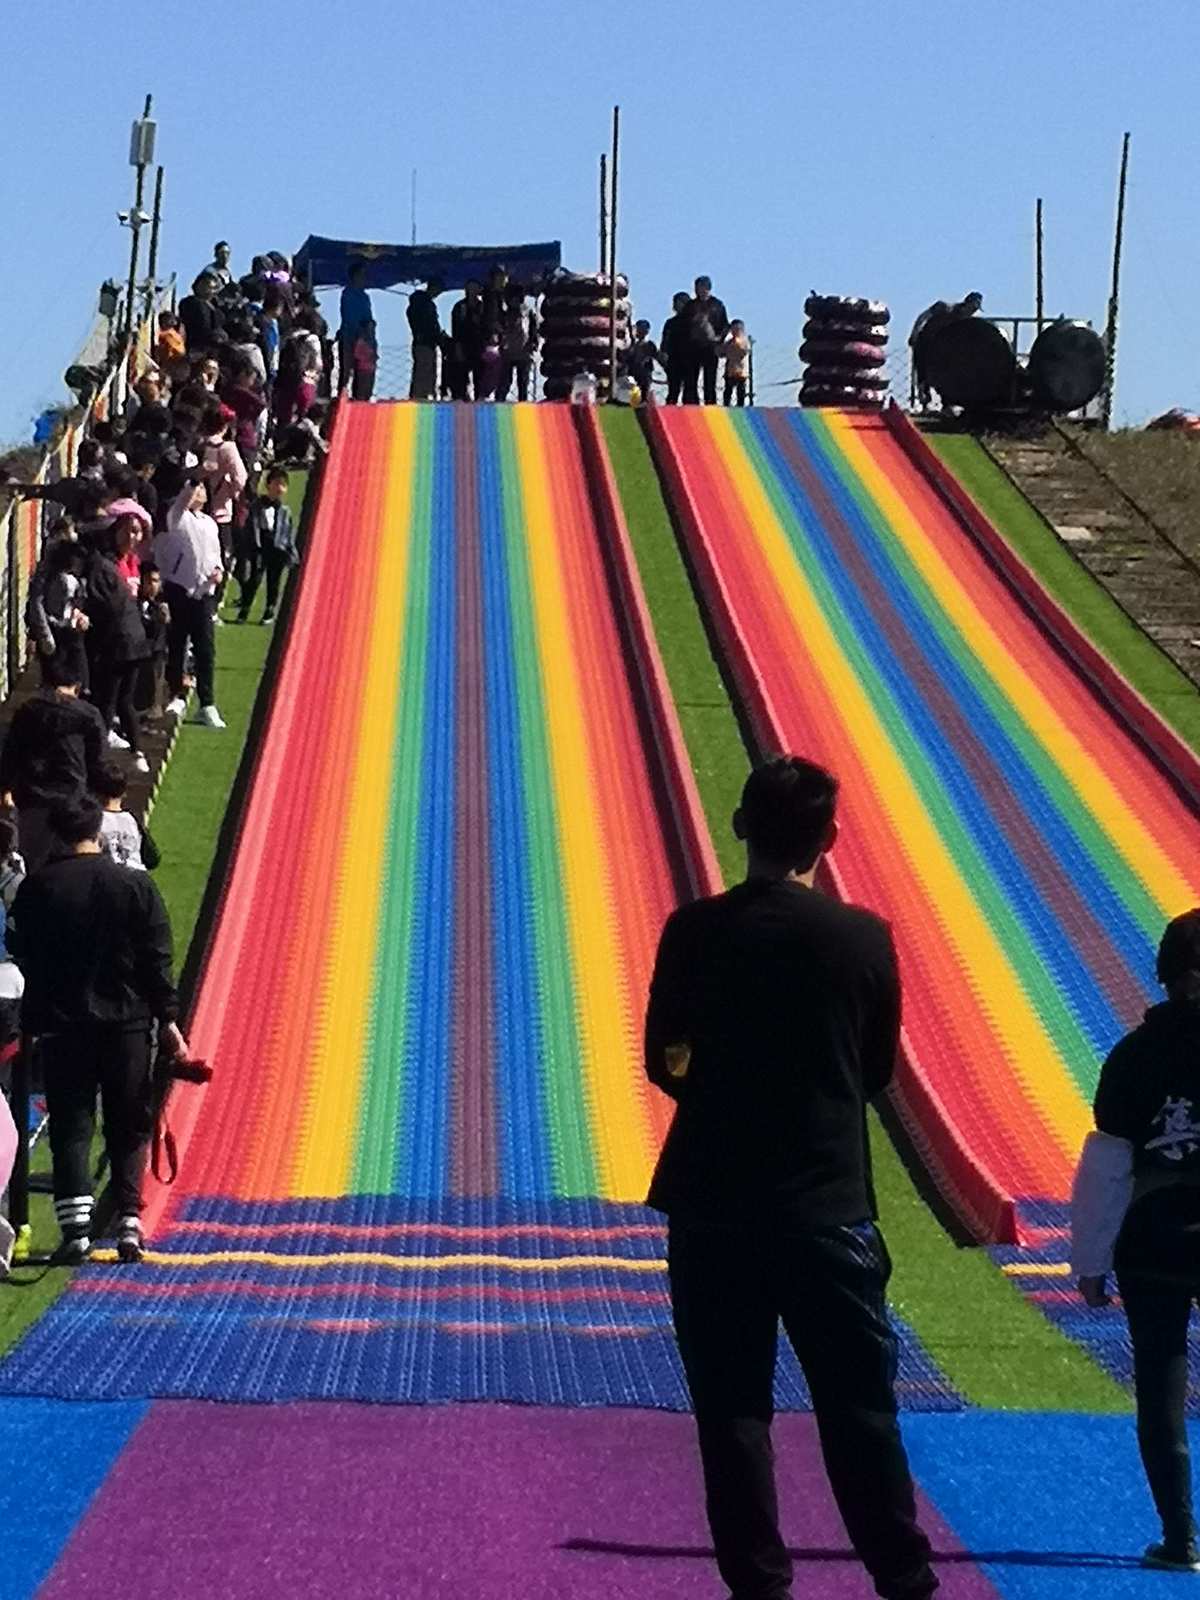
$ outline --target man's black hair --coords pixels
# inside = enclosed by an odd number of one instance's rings
[[[157,563],[153,558],[148,557],[141,560],[139,564],[139,573],[141,578],[145,578],[151,575],[158,574],[160,569]]]
[[[770,861],[790,864],[795,871],[807,871],[816,861],[835,815],[838,790],[837,780],[825,769],[796,755],[773,756],[752,771],[745,785],[740,803],[746,842]]]
[[[123,797],[127,792],[128,780],[122,767],[115,761],[103,758],[95,767],[92,774],[91,787],[93,794],[104,800]]]
[[[222,248],[227,249],[231,248],[227,240],[221,239],[223,240],[218,240],[214,246],[214,253]]]
[[[103,479],[105,486],[111,492],[126,498],[135,498],[139,482],[131,466],[117,461],[105,469]]]
[[[82,441],[79,446],[77,456],[77,469],[81,470],[98,464],[102,461],[104,452],[102,444],[93,437]]]
[[[287,484],[290,481],[288,472],[286,468],[280,465],[270,467],[266,473],[264,482],[269,483],[273,481],[282,481]]]
[[[42,659],[42,670],[44,679],[48,686],[59,688],[81,687],[81,673],[68,656],[59,650],[52,656]]]
[[[711,290],[712,286],[711,278],[706,275],[700,275],[695,280],[694,287],[699,288],[702,286]]]
[[[61,843],[70,847],[98,838],[101,830],[102,808],[92,799],[85,797],[57,805],[49,812],[49,827]]]
[[[1175,918],[1168,924],[1159,946],[1157,961],[1157,975],[1160,983],[1169,986],[1190,974],[1200,975],[1200,908],[1195,908]]]
[[[348,277],[352,280],[360,271],[366,273],[368,264],[363,258],[352,258],[348,265]]]

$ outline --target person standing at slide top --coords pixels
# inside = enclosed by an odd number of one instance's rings
[[[1145,1551],[1146,1566],[1200,1572],[1185,1413],[1188,1389],[1188,1330],[1191,1307],[1200,1295],[1200,908],[1172,920],[1163,936],[1157,956],[1157,977],[1166,989],[1167,1001],[1150,1009],[1141,1024],[1117,1044],[1103,1065],[1094,1104],[1096,1131],[1085,1140],[1073,1194],[1072,1264],[1084,1302],[1094,1310],[1108,1306],[1107,1275],[1114,1266],[1133,1345],[1138,1441],[1146,1474],[1162,1527],[1162,1540]]]
[[[353,358],[353,347],[360,330],[368,322],[374,327],[373,307],[366,286],[367,267],[365,262],[356,259],[350,266],[347,285],[342,290],[340,301],[340,324],[338,334],[339,366],[338,392],[343,394],[350,385],[354,369]]]
[[[711,280],[706,276],[699,276],[694,283],[695,294],[685,313],[686,340],[683,397],[684,403],[696,404],[700,401],[699,384],[703,377],[704,402],[709,405],[717,404],[717,376],[722,344],[729,332],[730,322],[723,302],[712,294]]]
[[[865,1107],[891,1080],[899,1036],[901,988],[889,925],[868,911],[836,902],[813,888],[818,863],[837,841],[835,778],[801,758],[781,755],[756,768],[747,781],[732,827],[747,848],[747,879],[724,894],[683,906],[670,915],[661,937],[645,1021],[646,1075],[678,1104],[649,1193],[649,1204],[669,1217],[668,1266],[675,1328],[696,1417],[710,1524],[719,1569],[735,1600],[789,1600],[793,1565],[780,1531],[770,1433],[778,1330],[781,1320],[808,1382],[830,1484],[854,1547],[885,1600],[923,1600],[937,1589],[898,1424],[894,1385],[898,1347],[884,1300],[891,1262],[877,1225]]]

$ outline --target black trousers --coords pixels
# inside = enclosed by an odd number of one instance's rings
[[[255,545],[246,551],[243,564],[239,572],[240,595],[239,600],[239,614],[243,620],[247,618],[264,572],[266,577],[266,610],[272,612],[277,610],[283,575],[289,568],[288,554],[273,547],[262,549]]]
[[[703,378],[704,404],[711,405],[717,404],[717,378],[719,362],[717,346],[710,349],[689,352],[684,360],[683,397],[684,404],[700,404],[700,383]]]
[[[675,359],[667,362],[666,366],[667,378],[667,395],[666,399],[668,404],[679,404],[682,395],[684,380],[684,369],[682,361]]]
[[[55,1199],[62,1200],[92,1194],[89,1154],[95,1128],[96,1101],[99,1094],[114,1195],[120,1217],[140,1214],[142,1184],[153,1123],[151,1084],[151,1030],[146,1024],[135,1028],[93,1026],[62,1034],[42,1035],[39,1046],[47,1101]]]
[[[939,1586],[929,1564],[930,1547],[917,1522],[914,1489],[898,1425],[894,1388],[897,1349],[884,1298],[891,1265],[881,1235],[871,1223],[792,1235],[740,1227],[689,1226],[672,1221],[669,1237],[669,1271],[675,1327],[696,1415],[710,1524],[719,1569],[735,1600],[786,1600],[791,1594],[792,1562],[779,1530],[771,1428],[778,1329],[781,1319],[809,1385],[828,1478],[852,1543],[875,1583],[878,1594],[892,1600],[923,1600]]]
[[[89,664],[84,634],[75,629],[55,629],[56,650],[54,657],[47,657],[38,651],[38,656],[43,686],[49,682],[48,672],[50,660],[69,663],[74,673],[78,675],[82,690],[86,695],[90,685]]]
[[[504,358],[496,392],[496,399],[503,402],[508,399],[514,374],[516,378],[517,401],[528,401],[532,361],[530,357],[516,358]]]
[[[119,720],[121,731],[135,753],[141,749],[141,729],[135,701],[135,690],[139,665],[137,661],[113,661],[102,653],[96,659],[93,700],[105,722],[106,729],[111,727],[114,717]]]
[[[214,704],[214,600],[213,596],[194,598],[178,585],[167,583],[164,587],[164,597],[170,612],[167,640],[167,680],[171,695],[182,697],[185,656],[189,640],[194,653],[197,693],[201,707]]]
[[[1196,1290],[1121,1270],[1117,1277],[1133,1343],[1138,1441],[1144,1468],[1166,1541],[1174,1547],[1188,1544],[1195,1537],[1189,1447],[1185,1419],[1188,1378],[1188,1323]]]
[[[748,398],[748,379],[744,377],[726,377],[724,381],[724,389],[723,402],[726,407],[732,406],[736,398],[736,404],[740,407],[746,406]]]

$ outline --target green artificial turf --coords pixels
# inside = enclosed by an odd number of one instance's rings
[[[928,441],[985,513],[1079,627],[1177,733],[1200,752],[1200,696],[1183,673],[1133,621],[1052,530],[1046,521],[974,438],[964,435],[930,435]]]
[[[217,631],[215,699],[228,727],[221,733],[187,722],[180,729],[148,824],[164,859],[154,874],[172,920],[178,970],[192,941],[234,780],[243,754],[274,630],[259,623],[264,599],[261,590],[249,625],[228,623]],[[65,1289],[71,1276],[67,1270],[18,1267],[12,1279],[0,1285],[0,1353],[10,1348],[20,1336]],[[57,1233],[50,1196],[34,1193],[30,1207],[34,1252],[45,1253],[56,1247]],[[49,1171],[49,1152],[43,1138],[35,1154],[34,1173]],[[294,476],[290,497],[297,517],[303,497],[304,477]],[[226,618],[236,608],[226,605]]]
[[[890,1295],[896,1311],[912,1327],[939,1368],[969,1402],[986,1407],[1107,1412],[1129,1410],[1128,1396],[1083,1350],[1058,1331],[998,1272],[984,1252],[956,1246],[918,1195],[883,1126],[872,1117],[872,1150],[882,1221],[896,1265]],[[634,413],[609,408],[602,412],[602,422],[646,596],[710,829],[727,882],[740,877],[745,867],[741,848],[733,838],[728,822],[750,762],[708,640],[644,436]]]

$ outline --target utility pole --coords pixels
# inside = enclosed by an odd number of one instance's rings
[[[1111,290],[1108,305],[1105,339],[1106,354],[1105,381],[1102,393],[1101,424],[1105,431],[1110,429],[1115,390],[1116,350],[1118,330],[1120,279],[1130,142],[1130,132],[1124,134],[1119,178]]]
[[[411,174],[411,245],[415,247],[417,243],[417,169],[413,167]]]
[[[610,239],[610,365],[607,397],[611,399],[615,391],[617,367],[617,252],[618,194],[620,118],[620,105],[613,107],[611,178]]]
[[[134,305],[141,227],[146,219],[143,209],[146,167],[154,160],[155,124],[151,121],[152,97],[147,94],[141,120],[134,123],[131,131],[130,162],[136,169],[135,196],[133,209],[128,218],[131,235],[130,264],[127,288],[124,331],[127,339],[132,336],[134,321]]]
[[[599,272],[603,275],[609,271],[609,229],[608,206],[608,153],[601,153],[599,162],[600,178],[599,223],[599,237],[600,251]]]
[[[153,310],[157,289],[156,279],[158,262],[164,178],[164,169],[160,164],[156,170],[156,176],[147,271],[147,285],[145,301],[145,315],[148,319]]]
[[[1041,334],[1044,318],[1044,243],[1043,220],[1043,200],[1039,197],[1036,201],[1035,240],[1035,300],[1037,333]]]

